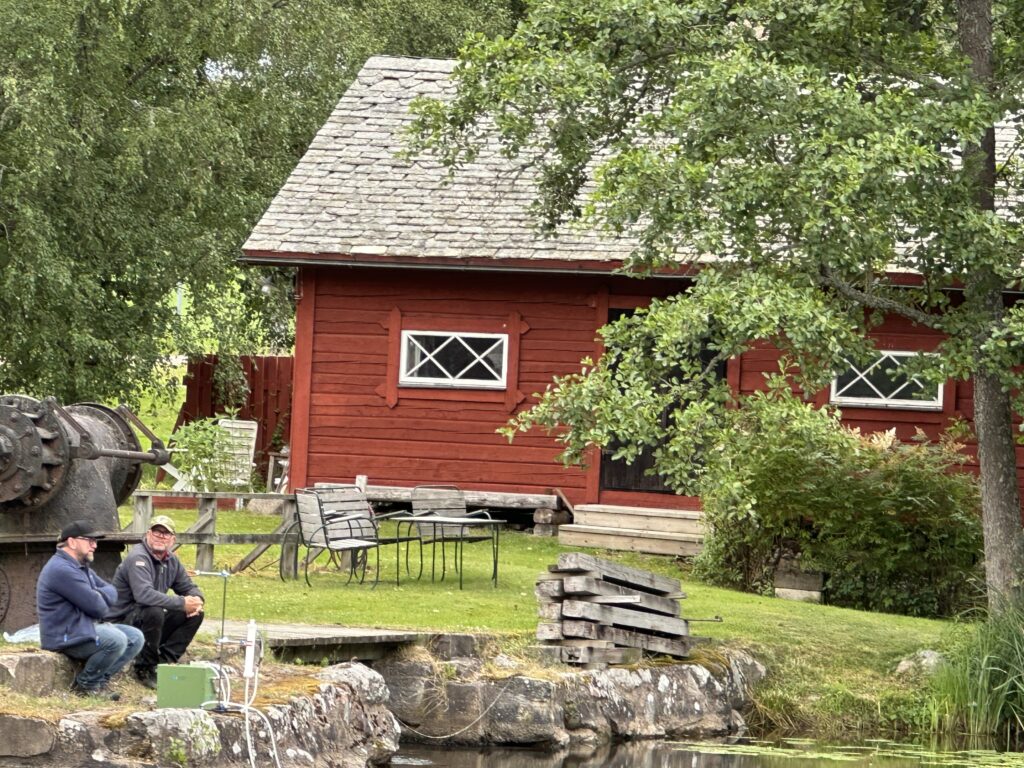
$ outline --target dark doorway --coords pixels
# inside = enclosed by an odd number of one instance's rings
[[[675,492],[664,483],[660,475],[646,474],[654,465],[654,447],[646,447],[631,464],[622,459],[613,459],[612,455],[620,445],[613,442],[602,450],[600,469],[600,486],[602,490],[631,491],[637,492],[675,494]],[[622,317],[634,314],[637,309],[610,308],[607,322],[612,323]],[[724,378],[726,373],[724,360],[719,365],[715,375],[719,378]],[[668,426],[670,407],[661,413],[662,426]],[[705,364],[711,361],[712,353],[704,348],[701,356]]]

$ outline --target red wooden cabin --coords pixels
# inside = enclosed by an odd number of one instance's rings
[[[352,481],[356,474],[368,475],[371,484],[408,486],[445,481],[480,490],[531,493],[560,489],[571,502],[696,509],[698,500],[669,495],[638,466],[626,467],[601,458],[585,469],[561,467],[555,440],[543,434],[520,435],[512,444],[494,431],[556,376],[578,370],[581,358],[601,354],[595,331],[616,313],[680,290],[684,277],[633,279],[612,274],[636,244],[628,240],[604,241],[593,233],[566,229],[550,240],[538,235],[526,209],[534,194],[528,180],[495,151],[485,152],[445,184],[446,172],[431,162],[398,160],[409,101],[419,95],[444,96],[453,62],[376,56],[369,60],[251,235],[244,249],[246,262],[299,266],[297,331],[291,429],[293,487],[324,481]],[[910,438],[918,425],[935,437],[954,414],[971,414],[971,385],[950,382],[925,402],[904,392],[879,392],[852,372],[818,399],[842,401],[846,421],[869,432],[895,427],[899,438]],[[741,392],[761,387],[764,372],[777,370],[775,350],[764,347],[729,362],[725,376]],[[930,349],[937,339],[928,331],[894,319],[879,331],[879,347],[899,353]]]

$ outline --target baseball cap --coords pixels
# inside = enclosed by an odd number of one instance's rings
[[[99,531],[93,523],[85,520],[77,520],[71,522],[64,526],[60,533],[59,541],[64,541],[70,538],[86,538],[101,539],[105,538],[105,534]]]
[[[149,531],[158,526],[165,528],[172,534],[176,534],[176,531],[174,523],[171,518],[165,515],[159,515],[152,518],[150,522]]]

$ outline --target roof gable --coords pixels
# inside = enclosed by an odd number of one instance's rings
[[[638,245],[632,238],[610,239],[578,228],[567,229],[555,237],[542,237],[527,209],[535,196],[533,182],[491,144],[449,180],[447,170],[426,155],[411,163],[395,156],[403,147],[403,132],[412,119],[407,107],[416,96],[450,97],[455,89],[449,78],[455,61],[379,56],[368,60],[250,235],[244,247],[247,261],[351,263],[449,264],[477,268],[584,268],[591,266],[606,270],[621,263]]]

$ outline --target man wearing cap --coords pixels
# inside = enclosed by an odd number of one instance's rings
[[[69,523],[61,530],[56,552],[42,569],[37,584],[37,607],[42,648],[61,652],[73,659],[84,661],[83,669],[75,676],[73,690],[84,695],[99,695],[115,700],[120,696],[106,690],[109,680],[140,652],[143,645],[143,633],[134,627],[103,622],[117,594],[113,586],[94,573],[89,566],[93,559],[98,539],[105,538],[90,522],[81,520]]]
[[[143,647],[135,661],[134,670],[139,682],[150,688],[156,688],[156,668],[159,663],[175,663],[182,656],[202,623],[204,599],[202,592],[189,576],[181,562],[172,552],[176,532],[173,520],[161,514],[153,518],[142,542],[132,548],[115,572],[113,583],[118,596],[107,617],[111,620],[123,621],[140,629],[145,639]]]

